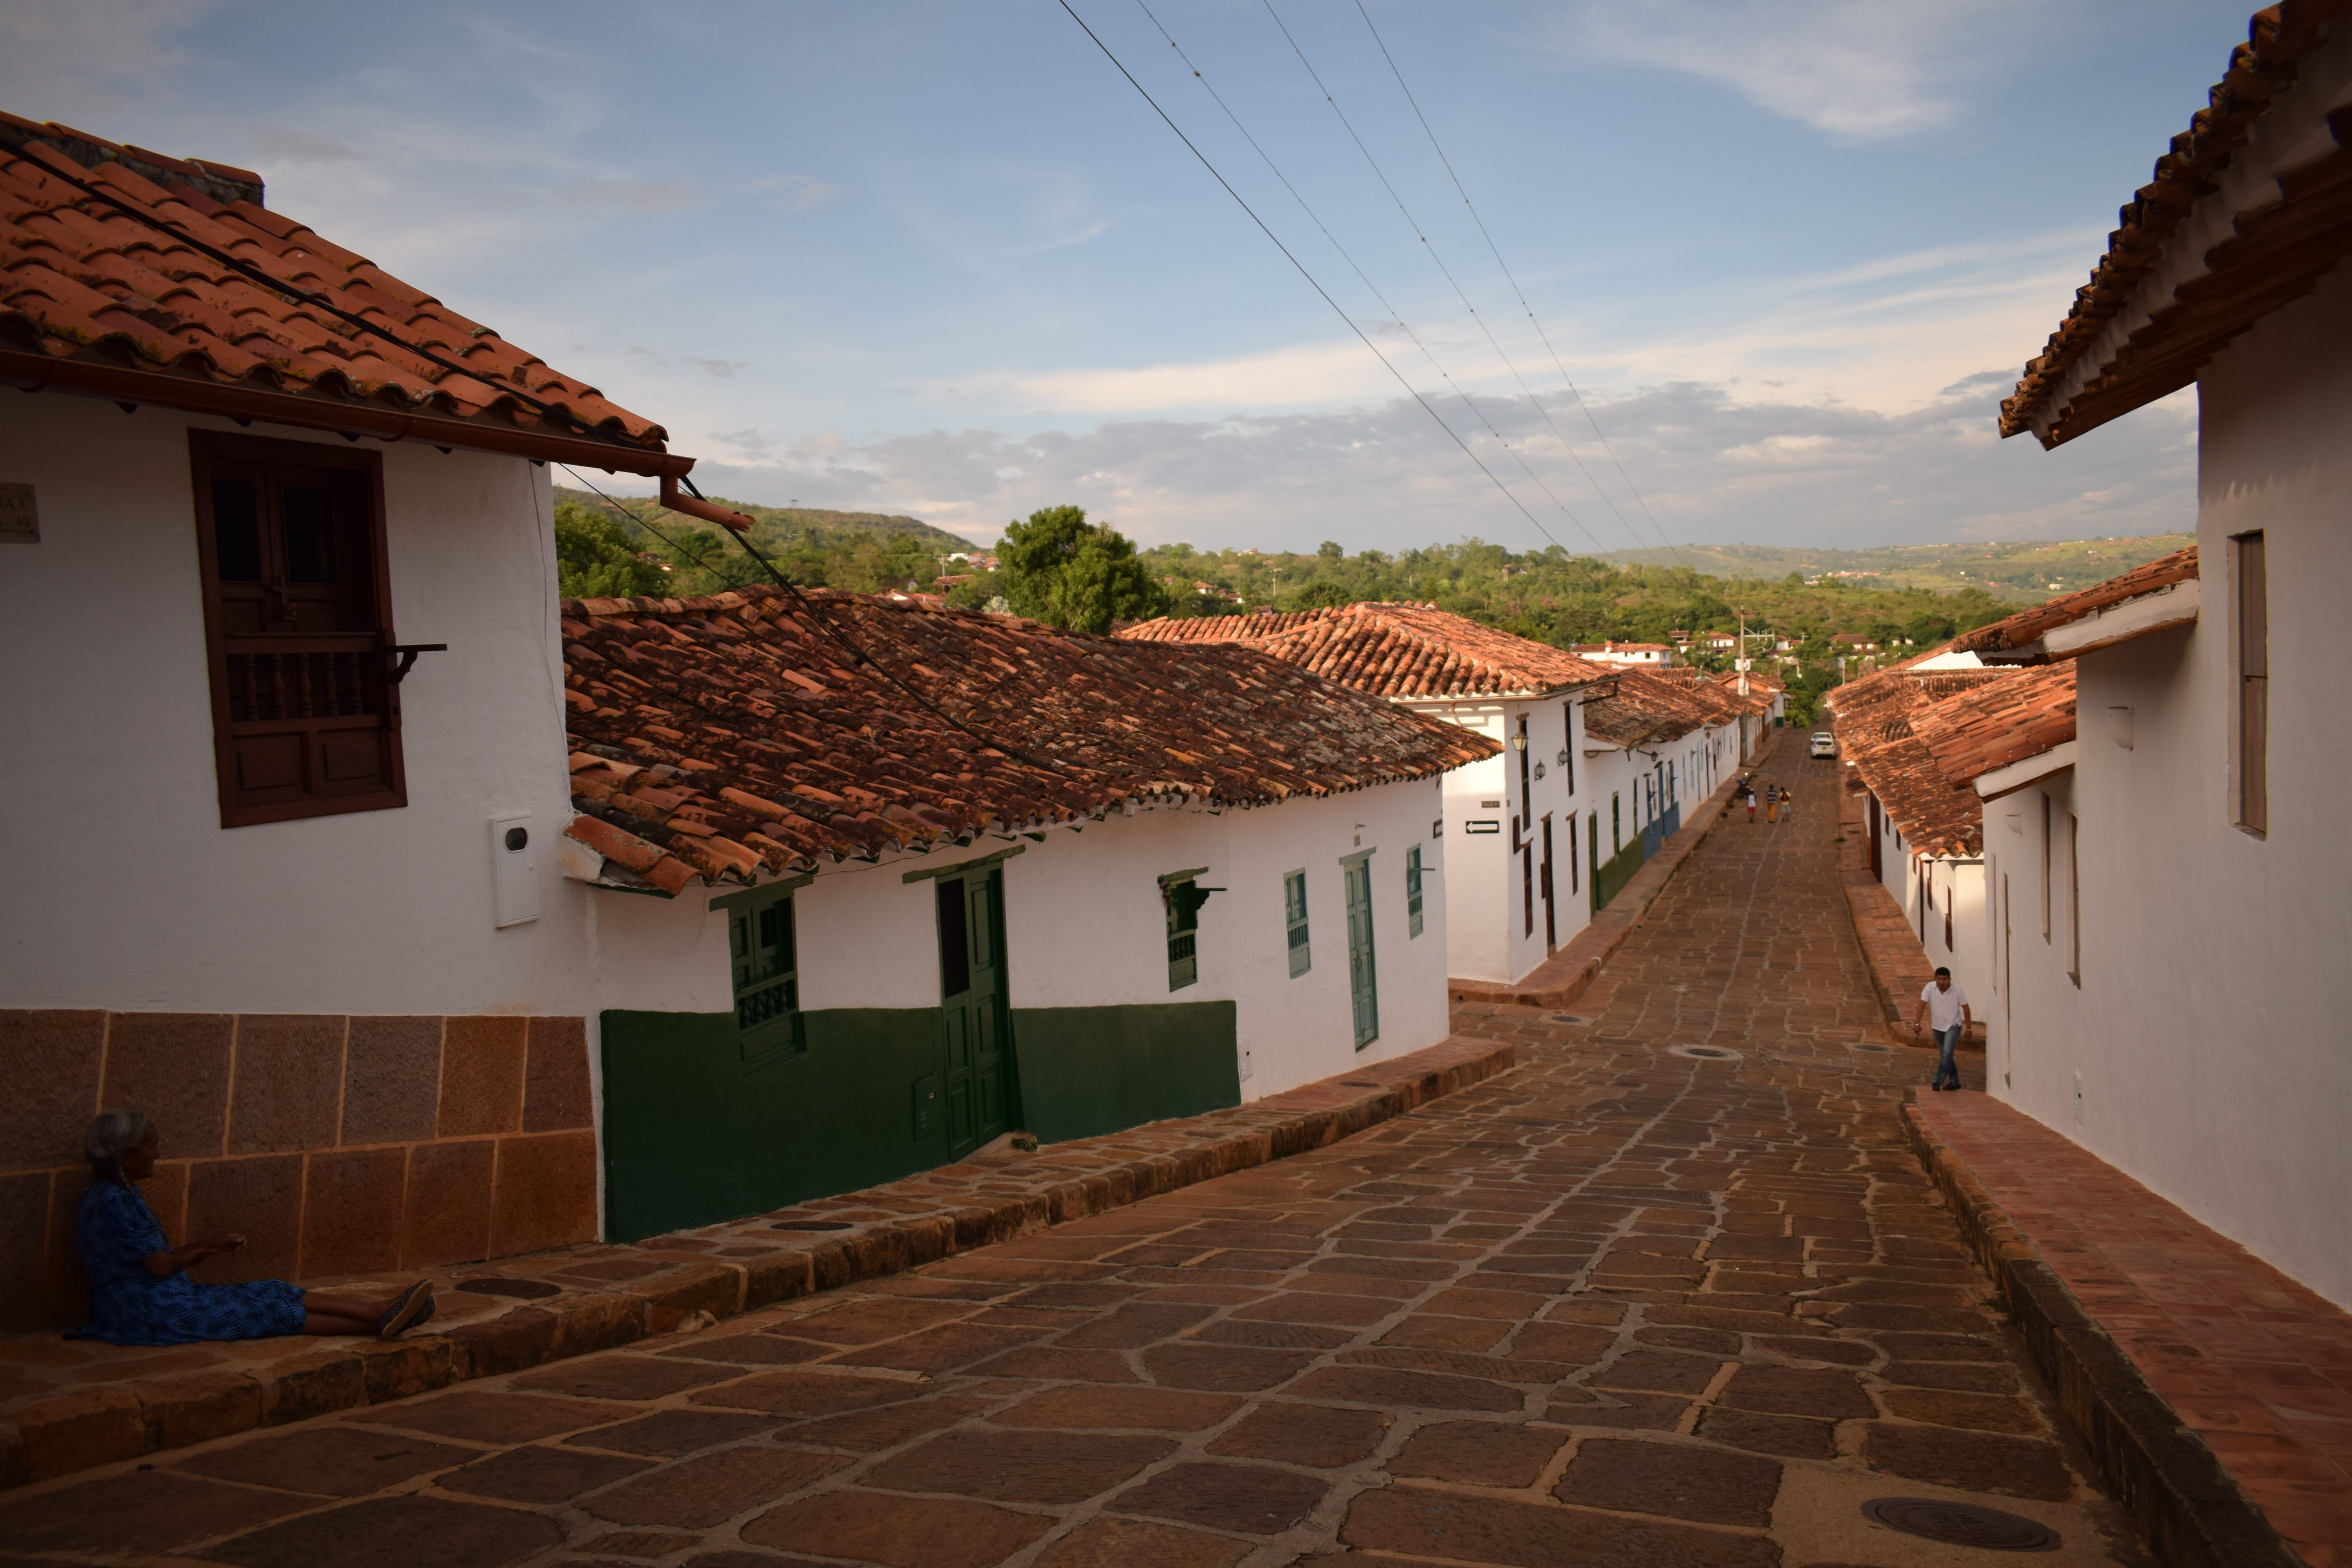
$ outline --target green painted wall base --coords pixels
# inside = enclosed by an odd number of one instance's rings
[[[834,1009],[805,1014],[806,1051],[746,1064],[731,1015],[608,1011],[602,1016],[607,1237],[619,1242],[719,1222],[894,1179],[946,1163],[950,1150],[940,1106],[920,1102],[919,1085],[943,1074],[941,1014],[935,1009]],[[1065,1140],[1238,1104],[1235,1007],[1231,1001],[1012,1011],[1014,1069],[1022,1124],[1045,1142]]]
[[[1639,834],[1610,860],[1595,869],[1591,877],[1594,912],[1603,909],[1630,881],[1644,862],[1643,843]]]
[[[1194,1115],[1240,1103],[1235,1004],[1228,1001],[1076,1008],[1013,1010],[1013,1027],[1027,1128],[1043,1141],[1055,1142],[1110,1132],[1151,1121]]]

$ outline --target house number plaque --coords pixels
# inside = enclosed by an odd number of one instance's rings
[[[35,487],[26,483],[0,482],[0,542],[38,543],[39,534]]]

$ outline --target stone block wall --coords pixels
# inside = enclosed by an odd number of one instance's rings
[[[142,1191],[173,1243],[235,1231],[249,1237],[244,1251],[201,1263],[192,1275],[205,1283],[271,1277],[298,1280],[447,1265],[546,1249],[595,1237],[599,1171],[584,1022],[581,1017],[210,1015],[0,1010],[0,1330],[69,1328],[84,1321],[88,1295],[75,1251],[73,1222],[89,1175],[80,1150],[87,1123],[102,1108],[131,1107],[155,1119],[162,1160]]]

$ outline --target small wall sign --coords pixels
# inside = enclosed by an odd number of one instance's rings
[[[0,482],[0,542],[39,543],[39,531],[34,485],[25,483]]]
[[[1472,835],[1487,834],[1499,834],[1501,826],[1498,820],[1489,819],[1471,819],[1465,822],[1465,832]]]

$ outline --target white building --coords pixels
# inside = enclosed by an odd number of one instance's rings
[[[567,817],[549,460],[672,479],[692,460],[666,451],[662,429],[266,206],[260,178],[0,116],[0,227],[16,258],[0,326],[0,723],[16,761],[1,824],[0,1162],[14,1198],[0,1213],[0,1252],[19,1265],[0,1322],[16,1328],[79,1321],[70,1216],[87,1178],[81,1131],[100,1107],[129,1103],[156,1117],[165,1158],[149,1194],[169,1227],[252,1237],[207,1278],[310,1277],[458,1262],[593,1238],[599,1194],[586,900],[567,893],[551,847]],[[233,242],[238,266],[205,248]]]
[[[1509,983],[1531,971],[1589,921],[1592,815],[1605,804],[1580,761],[1588,746],[1578,714],[1581,699],[1614,689],[1616,671],[1424,605],[1365,603],[1314,611],[1150,621],[1121,631],[1126,639],[1163,643],[1239,642],[1413,710],[1483,734],[1498,746],[1494,756],[1447,774],[1444,793],[1444,829],[1448,844],[1448,946],[1453,977]]]
[[[1669,644],[1606,641],[1600,645],[1574,645],[1570,651],[1577,657],[1592,662],[1618,668],[1664,668],[1674,664],[1674,648]]]
[[[1241,647],[1087,637],[1022,620],[856,595],[760,587],[690,601],[565,601],[573,802],[566,868],[591,888],[594,1008],[600,1019],[610,1233],[624,1239],[864,1185],[959,1156],[1017,1129],[1054,1142],[1234,1104],[1437,1043],[1446,1036],[1447,857],[1440,776],[1497,753],[1495,744]]]
[[[2352,31],[2293,8],[2259,22],[2231,71],[2232,112],[2207,114],[2162,157],[2062,329],[2004,406],[2001,429],[2059,445],[2195,382],[2200,475],[2195,561],[2172,559],[1958,639],[1986,658],[2074,660],[2082,722],[2070,773],[2009,795],[2021,822],[1990,836],[2011,888],[2032,889],[2036,919],[2010,928],[2015,988],[1996,1092],[2336,1303],[2352,1307],[2352,1058],[2340,986],[2352,882],[2338,808],[2352,754],[2334,661],[2352,567],[2352,189],[2338,127],[2352,114]]]
[[[1241,650],[1161,650],[882,600],[834,601],[827,616],[933,631],[886,682],[816,621],[732,633],[729,658],[759,663],[758,687],[722,688],[687,664],[719,608],[568,610],[557,598],[550,461],[659,479],[669,508],[722,523],[736,515],[675,491],[689,464],[652,424],[266,206],[257,175],[153,156],[0,116],[0,227],[18,258],[1,312],[0,729],[14,743],[0,911],[0,1255],[11,1262],[0,1328],[60,1327],[82,1320],[70,1219],[89,1175],[79,1142],[95,1110],[126,1103],[156,1117],[164,1159],[147,1192],[167,1229],[252,1237],[205,1277],[308,1279],[469,1262],[740,1214],[945,1161],[980,1127],[1035,1116],[1049,1136],[1228,1103],[1432,1043],[1446,1032],[1441,773],[1492,753],[1490,743]],[[774,963],[798,894],[807,963],[779,973]],[[630,712],[609,721],[592,693],[627,686]]]

